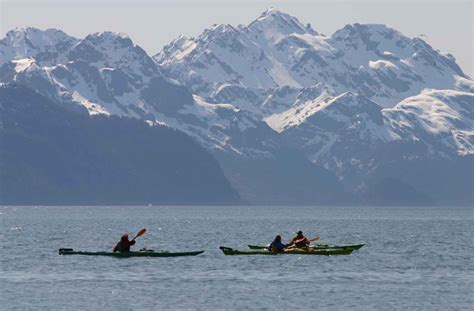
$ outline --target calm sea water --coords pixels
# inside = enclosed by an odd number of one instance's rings
[[[1,230],[0,235],[0,309],[5,310],[47,309],[115,309],[119,310],[142,309],[289,309],[354,310],[387,309],[466,310],[474,308],[474,277],[473,256],[474,210],[457,208],[337,208],[293,207],[0,207]],[[247,243],[269,243],[277,233],[287,240],[299,228],[309,236],[321,235],[323,243],[349,243],[366,242],[366,246],[349,256],[224,256],[217,247],[224,246],[245,249]],[[81,250],[110,250],[123,232],[134,233],[143,227],[148,229],[146,235],[138,239],[136,249],[144,247],[174,251],[206,250],[205,254],[195,257],[167,258],[138,258],[120,259],[103,257],[59,256],[56,251],[63,246]]]

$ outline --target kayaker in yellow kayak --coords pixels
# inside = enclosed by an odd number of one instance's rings
[[[288,243],[288,246],[293,246],[297,248],[301,248],[305,249],[309,247],[310,243],[310,241],[304,236],[302,231],[298,231],[296,236]]]
[[[269,246],[268,249],[268,250],[272,252],[283,252],[288,245],[282,243],[280,234],[279,236],[278,234]]]

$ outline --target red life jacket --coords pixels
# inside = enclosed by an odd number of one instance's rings
[[[294,238],[293,239],[290,244],[294,244],[295,246],[299,248],[303,248],[308,247],[310,243],[308,239],[306,237],[302,236],[301,238],[296,237]]]

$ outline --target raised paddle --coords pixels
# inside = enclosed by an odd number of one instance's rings
[[[133,241],[137,238],[143,235],[144,233],[145,235],[146,229],[147,228],[144,228],[140,230],[132,240]]]

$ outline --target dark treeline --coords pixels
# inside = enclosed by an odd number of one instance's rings
[[[86,111],[79,113],[47,99],[24,86],[11,85],[0,87],[0,204],[52,204],[177,204],[240,204],[238,193],[232,189],[216,160],[188,136],[178,131],[160,126],[149,126],[145,122],[128,118],[101,116],[90,117]]]

